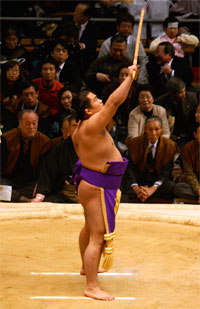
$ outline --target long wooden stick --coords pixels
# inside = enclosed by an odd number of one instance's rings
[[[138,55],[139,51],[139,47],[141,34],[143,22],[145,11],[145,10],[146,9],[142,8],[140,16],[140,19],[138,29],[136,41],[135,50],[133,62],[133,65],[137,65]],[[136,73],[136,71],[133,71],[133,73],[132,78],[135,79]]]

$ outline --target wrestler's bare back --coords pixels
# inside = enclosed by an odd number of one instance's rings
[[[82,165],[92,170],[98,171],[102,171],[105,165],[109,161],[123,161],[122,157],[119,151],[116,147],[114,143],[113,139],[107,130],[108,129],[103,129],[99,134],[87,131],[87,123],[88,119],[81,121],[78,127],[75,131],[73,135],[73,141],[76,152],[81,161]]]

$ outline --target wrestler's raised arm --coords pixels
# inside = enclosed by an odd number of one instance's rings
[[[125,100],[126,99],[133,81],[132,77],[133,73],[133,71],[137,69],[137,66],[133,65],[128,67],[129,71],[128,77],[123,81],[120,85],[109,97],[105,104],[100,111],[92,115],[88,121],[87,125],[91,132],[91,128],[94,134],[99,131],[100,131],[106,127],[111,120],[115,114],[118,108]]]

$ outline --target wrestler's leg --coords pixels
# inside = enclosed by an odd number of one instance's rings
[[[80,233],[79,238],[79,245],[80,253],[82,261],[82,266],[80,272],[81,275],[85,275],[85,269],[83,260],[85,251],[88,245],[89,241],[90,234],[89,233],[89,229],[87,225],[87,223],[86,222]],[[99,265],[98,272],[98,273],[102,273],[107,271],[106,270],[100,266]]]
[[[115,298],[99,288],[97,281],[97,275],[104,239],[105,227],[104,222],[101,205],[100,191],[99,188],[89,184],[83,180],[82,180],[79,186],[78,195],[79,195],[79,199],[84,208],[85,217],[86,221],[89,231],[90,236],[88,245],[85,250],[83,258],[84,264],[85,274],[86,272],[87,285],[85,291],[85,295],[92,298],[102,300],[112,300]]]

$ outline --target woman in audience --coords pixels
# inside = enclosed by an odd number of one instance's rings
[[[21,72],[21,68],[19,62],[17,61],[10,60],[1,66],[1,95],[0,93],[1,100],[1,124],[3,125],[6,119],[6,113],[7,107],[15,104],[17,100],[20,96],[20,90],[21,84],[25,79],[23,73]]]
[[[6,105],[14,103],[14,100],[18,99],[20,95],[20,87],[22,82],[26,80],[20,66],[20,63],[16,60],[10,60],[6,62],[6,63],[2,65],[1,70],[1,100],[4,105]]]
[[[53,122],[51,131],[50,136],[52,138],[63,135],[62,134],[62,124],[64,119],[69,115],[73,113],[74,113],[74,100],[76,96],[76,95],[71,89],[69,86],[66,86],[61,89],[58,95],[60,103],[61,103],[61,109],[58,113],[54,115],[54,122]]]
[[[20,38],[21,40],[20,34],[18,30],[15,26],[9,24],[3,33],[2,43],[1,52],[1,60],[17,59],[22,58],[26,58],[26,49],[20,45]]]
[[[145,85],[140,85],[136,90],[136,100],[139,104],[138,106],[131,111],[129,115],[128,126],[128,138],[131,138],[139,136],[144,134],[144,130],[145,124],[146,119],[151,117],[153,116],[157,116],[161,119],[162,123],[162,133],[161,135],[167,138],[171,137],[170,136],[170,131],[165,108],[161,106],[153,104],[154,100],[150,86],[147,84],[143,84]]]

